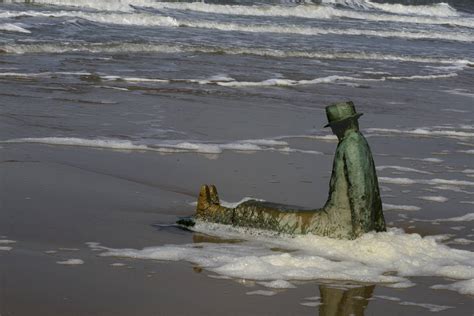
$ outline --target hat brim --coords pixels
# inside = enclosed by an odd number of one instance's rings
[[[357,113],[354,115],[341,120],[331,122],[325,125],[324,128],[330,127],[332,125],[338,124],[346,121],[352,119],[358,119],[361,115],[362,117],[363,113]]]

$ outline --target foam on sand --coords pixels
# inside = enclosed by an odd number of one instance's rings
[[[212,272],[229,277],[262,281],[319,280],[341,280],[359,282],[380,283],[388,286],[401,287],[415,286],[407,277],[414,276],[434,276],[466,280],[474,278],[474,253],[469,251],[454,249],[438,242],[436,237],[422,237],[417,234],[407,234],[398,229],[391,229],[387,232],[366,234],[356,240],[341,240],[311,235],[290,236],[266,231],[235,227],[210,223],[204,223],[197,221],[194,231],[217,236],[224,239],[245,239],[240,243],[215,243],[207,242],[178,245],[169,245],[139,249],[115,249],[102,246],[96,243],[89,244],[92,250],[101,251],[100,256],[125,257],[144,259],[192,262]]]
[[[386,211],[390,211],[394,210],[399,211],[417,211],[421,209],[421,208],[417,206],[407,205],[398,205],[383,203],[383,210]]]
[[[281,78],[273,78],[260,81],[239,81],[226,75],[222,75],[212,76],[208,78],[194,79],[193,78],[183,79],[150,78],[136,77],[127,77],[115,75],[96,74],[84,72],[52,72],[30,73],[2,72],[0,77],[15,78],[49,78],[59,76],[74,76],[78,77],[85,76],[93,76],[105,81],[114,81],[136,83],[157,83],[162,84],[183,83],[187,83],[205,85],[215,85],[238,88],[247,87],[294,86],[320,84],[329,84],[333,83],[346,85],[353,82],[373,82],[391,80],[426,80],[455,77],[458,74],[454,73],[432,75],[400,77],[394,76],[385,76],[378,78],[368,78],[334,75],[311,79],[307,79],[297,80]],[[368,129],[368,131],[379,131],[386,132],[390,130],[378,129]],[[456,133],[456,135],[474,135],[474,133],[459,132],[463,134]]]
[[[300,304],[300,305],[310,307],[316,307],[320,305],[322,305],[322,303],[320,302],[303,302],[301,303]]]
[[[472,243],[474,243],[474,241],[472,240],[467,239],[463,238],[456,238],[451,241],[447,242],[447,244],[453,244],[468,245]]]
[[[17,242],[13,240],[4,239],[0,239],[0,244],[12,244]]]
[[[254,200],[263,202],[265,200],[259,199],[258,199],[250,197],[244,197],[244,198],[237,202],[228,202],[221,200],[220,202],[222,206],[229,208],[234,208],[241,204],[247,201]],[[193,204],[197,205],[197,202],[193,202]]]
[[[84,264],[84,261],[80,259],[68,259],[63,261],[59,261],[55,262],[58,264],[65,265],[80,265]]]
[[[3,246],[6,245],[10,245],[16,243],[16,241],[12,240],[4,239],[0,239],[0,251],[10,251],[14,248],[10,246]]]
[[[474,295],[474,279],[469,280],[461,281],[460,281],[452,283],[453,284],[438,285],[434,285],[430,288],[435,289],[444,289],[449,290],[456,291],[462,294],[473,295]]]
[[[421,179],[401,178],[379,177],[379,182],[384,183],[404,185],[418,184],[437,185],[445,185],[474,186],[474,182],[468,181],[459,180],[441,179],[436,178],[434,179]]]
[[[271,296],[276,295],[277,293],[273,291],[263,290],[255,290],[257,291],[252,291],[245,293],[248,295],[254,295]]]
[[[259,284],[269,288],[282,289],[296,288],[295,287],[292,283],[284,280],[274,280],[276,281],[264,282],[259,282]]]
[[[440,130],[441,129],[436,130],[430,127],[421,127],[423,128],[407,129],[398,129],[376,128],[370,128],[366,129],[367,132],[374,135],[381,134],[400,134],[412,136],[435,137],[462,138],[460,139],[466,138],[470,138],[474,137],[474,133],[462,131],[448,130],[444,130],[446,129]]]
[[[420,196],[419,199],[423,199],[423,200],[436,202],[443,203],[449,200],[449,199],[443,196]]]
[[[17,24],[7,23],[1,23],[0,26],[0,32],[5,31],[10,32],[27,33],[27,34],[31,33],[31,31]]]
[[[387,165],[381,165],[383,166],[378,166],[375,168],[379,171],[381,171],[387,169],[392,169],[403,172],[413,172],[423,174],[433,174],[430,172],[424,171],[412,168],[405,167],[399,166]]]
[[[52,145],[71,146],[99,148],[119,150],[140,151],[153,151],[161,153],[180,153],[191,152],[205,154],[219,154],[226,150],[243,152],[274,151],[284,153],[290,153],[294,152],[298,153],[318,155],[323,154],[317,151],[294,149],[287,146],[287,142],[271,139],[254,139],[244,140],[227,143],[203,143],[183,141],[164,141],[151,144],[140,144],[134,143],[128,140],[112,139],[89,139],[61,137],[45,137],[43,138],[22,138],[0,141],[0,143],[32,143]]]
[[[441,222],[463,222],[474,221],[474,213],[469,213],[462,216],[448,218],[442,219],[436,219],[432,221]]]

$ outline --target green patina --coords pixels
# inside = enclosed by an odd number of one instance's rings
[[[339,141],[335,154],[327,201],[321,209],[305,210],[290,206],[267,202],[252,200],[240,204],[234,208],[221,207],[215,185],[205,185],[201,187],[196,214],[196,218],[201,220],[231,225],[271,230],[291,234],[312,234],[342,239],[354,239],[369,231],[385,231],[385,223],[374,161],[368,143],[359,130],[357,119],[363,114],[356,113],[352,101],[330,105],[326,109],[330,127],[337,136]]]

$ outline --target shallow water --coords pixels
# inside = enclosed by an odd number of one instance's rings
[[[143,221],[136,227],[173,223],[176,217],[193,213],[191,203],[201,183],[216,183],[224,200],[237,201],[246,196],[307,207],[320,207],[326,199],[331,162],[337,140],[322,128],[326,120],[323,106],[350,98],[363,115],[359,123],[372,148],[376,162],[388,226],[405,229],[386,243],[394,247],[404,238],[434,245],[434,256],[442,250],[454,254],[458,248],[464,251],[456,264],[429,260],[423,263],[432,270],[384,266],[377,271],[364,271],[359,259],[338,257],[342,263],[358,266],[357,275],[342,276],[339,268],[328,278],[317,269],[307,274],[288,262],[318,251],[278,244],[268,247],[248,236],[236,245],[228,244],[222,234],[208,242],[210,231],[204,234],[188,232],[178,238],[171,227],[154,231],[157,241],[148,236],[145,244],[97,235],[93,241],[121,252],[124,247],[141,254],[143,248],[170,244],[184,253],[179,258],[208,269],[208,284],[215,285],[218,277],[254,282],[255,287],[247,292],[249,299],[269,299],[304,292],[310,279],[321,283],[320,299],[299,301],[300,307],[318,309],[321,314],[330,313],[330,307],[349,300],[347,313],[362,314],[369,300],[363,299],[359,305],[356,297],[371,297],[374,284],[388,292],[384,278],[392,278],[414,287],[381,294],[375,299],[397,305],[396,311],[415,314],[418,310],[455,314],[472,303],[472,275],[452,276],[437,271],[454,264],[462,271],[473,271],[465,259],[472,255],[473,246],[474,92],[474,8],[471,1],[371,1],[365,0],[164,2],[151,0],[92,1],[44,0],[38,1],[0,1],[0,143],[3,177],[21,183],[14,166],[17,161],[37,162],[62,165],[142,184],[160,185],[159,199],[150,199],[158,210],[148,210],[160,220]],[[214,266],[191,260],[187,250],[203,243],[206,251],[196,250],[198,259],[223,251],[225,256],[241,251],[232,264],[238,265],[250,258],[259,258],[278,249],[285,260],[285,275],[258,277],[245,269],[223,272],[223,261]],[[27,245],[35,239],[17,228],[0,239],[0,254],[9,255],[31,251]],[[70,253],[53,261],[66,266],[86,266],[93,250],[84,243],[92,241],[80,234],[72,237],[82,254]],[[4,195],[4,213],[18,212],[15,202]],[[423,254],[415,251],[406,265],[416,265]],[[41,236],[38,249],[55,252]],[[417,293],[430,296],[430,301],[408,299]],[[23,186],[1,190],[21,196]],[[371,283],[362,290],[348,289],[365,281]],[[333,260],[332,255],[325,254],[313,260]],[[41,192],[41,179],[32,188]],[[344,281],[344,292],[331,288],[339,286]],[[12,215],[4,215],[6,224]],[[310,241],[323,246],[324,241]]]

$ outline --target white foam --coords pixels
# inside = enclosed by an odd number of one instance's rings
[[[470,154],[474,154],[474,149],[469,149],[471,150],[462,150],[458,152],[460,152]]]
[[[474,186],[474,182],[468,181],[459,180],[437,179],[438,178],[432,179],[421,179],[401,178],[379,177],[379,182],[383,183],[396,184],[405,185],[416,184],[439,185],[445,185]]]
[[[153,83],[161,83],[165,84],[178,82],[193,83],[204,85],[208,84],[229,87],[254,87],[277,86],[292,86],[318,84],[326,84],[340,82],[348,82],[352,81],[359,82],[369,82],[391,80],[391,79],[398,80],[404,79],[409,80],[414,80],[443,78],[457,76],[457,74],[433,75],[401,77],[382,77],[377,79],[373,78],[365,78],[333,75],[324,77],[306,80],[296,80],[280,78],[274,78],[261,81],[238,81],[230,77],[216,76],[200,79],[174,79],[152,78],[130,77],[126,77],[115,75],[100,75],[83,72],[53,72],[31,73],[3,72],[5,73],[0,73],[0,77],[19,77],[23,78],[34,77],[48,77],[60,75],[62,76],[67,75],[75,76],[92,75],[98,76],[100,79],[108,81],[122,81],[136,83],[136,82]]]
[[[463,222],[474,221],[474,213],[469,213],[462,216],[448,218],[442,219],[437,219],[433,221],[442,222]]]
[[[425,303],[405,302],[401,302],[398,304],[402,305],[411,306],[416,306],[421,307],[427,309],[431,312],[438,312],[454,308],[453,306],[447,306],[432,304]]]
[[[90,147],[103,148],[116,149],[139,150],[145,150],[149,148],[144,145],[136,145],[129,141],[125,140],[94,139],[71,138],[65,137],[45,137],[43,138],[26,138],[14,139],[3,141],[3,143],[34,143],[56,145],[73,146]]]
[[[400,166],[388,165],[381,165],[383,166],[378,166],[375,168],[379,171],[381,171],[387,169],[393,169],[398,171],[407,172],[413,172],[423,174],[432,174],[431,172],[419,170],[417,169]]]
[[[57,261],[57,264],[66,265],[80,265],[84,264],[84,261],[80,259],[66,259],[68,260],[61,261]]]
[[[177,20],[171,17],[157,15],[146,13],[105,13],[81,11],[34,11],[29,11],[7,12],[0,15],[0,16],[12,18],[22,16],[45,17],[49,18],[54,17],[68,17],[84,19],[93,22],[106,24],[110,24],[132,26],[164,27],[177,27],[181,24]]]
[[[416,158],[406,157],[402,157],[403,160],[413,160],[426,162],[437,163],[442,163],[444,160],[437,158]]]
[[[400,301],[400,298],[388,296],[380,295],[374,295],[374,297],[386,300],[393,301]]]
[[[248,295],[254,295],[271,296],[276,295],[277,293],[273,291],[263,290],[255,290],[257,291],[252,291],[245,293]]]
[[[337,141],[338,139],[336,135],[329,134],[327,135],[295,135],[281,136],[281,139],[301,138],[313,139],[317,140],[330,141]]]
[[[456,186],[450,185],[441,185],[439,186],[435,186],[434,189],[449,191],[450,191],[467,194],[470,195],[474,194],[474,192],[467,191],[460,188]]]
[[[474,201],[461,201],[458,203],[465,204],[474,204]]]
[[[13,240],[4,239],[0,239],[0,245],[8,244],[12,244],[17,242]]]
[[[142,249],[113,249],[90,243],[91,249],[101,251],[100,256],[125,257],[140,259],[167,260],[176,261],[181,260],[191,262],[220,275],[241,279],[268,281],[285,280],[341,280],[374,283],[405,287],[415,285],[406,277],[413,276],[435,276],[460,279],[474,278],[472,263],[474,259],[474,253],[464,250],[453,249],[437,242],[435,237],[422,237],[417,234],[406,234],[398,229],[391,229],[387,232],[366,234],[356,240],[341,240],[309,235],[288,236],[267,231],[256,230],[209,223],[203,223],[198,221],[194,229],[201,233],[214,235],[226,239],[237,239],[245,241],[236,244],[216,243],[203,243],[149,247]],[[271,249],[280,248],[278,252]]]
[[[397,3],[379,3],[366,0],[362,0],[363,3],[368,4],[370,8],[375,8],[387,12],[396,14],[407,15],[411,15],[439,17],[458,17],[459,13],[447,3],[436,3],[428,5],[405,5]]]
[[[13,248],[9,246],[0,246],[0,251],[11,251]]]
[[[7,23],[1,23],[0,26],[0,31],[16,32],[23,33],[27,33],[27,34],[31,33],[31,31],[17,24]]]
[[[469,138],[474,137],[474,133],[466,132],[462,131],[446,130],[435,130],[431,128],[426,127],[424,128],[408,129],[404,130],[400,129],[375,128],[370,128],[366,129],[367,132],[372,133],[395,134],[402,134],[416,136],[424,136],[428,137],[432,136],[441,137],[464,138]]]
[[[220,202],[222,206],[230,208],[234,208],[241,204],[242,203],[252,200],[261,201],[263,202],[264,200],[254,198],[250,197],[244,197],[244,198],[237,202],[228,202],[221,200]]]
[[[461,91],[454,89],[450,89],[452,90],[448,90],[444,91],[446,92],[453,95],[458,95],[467,97],[472,98],[474,98],[474,93],[470,93]]]
[[[409,205],[398,205],[383,203],[383,210],[386,211],[396,210],[399,211],[417,211],[421,209],[420,207]]]
[[[471,240],[463,238],[457,238],[450,241],[446,243],[449,244],[456,244],[467,245],[473,243],[474,243],[474,240]]]
[[[420,196],[419,199],[423,199],[423,200],[436,202],[443,203],[449,200],[449,199],[443,196]]]
[[[310,307],[316,307],[322,305],[322,303],[320,302],[304,302],[300,303],[300,305]]]
[[[438,285],[434,285],[430,288],[435,289],[445,289],[460,292],[458,293],[469,295],[474,295],[474,279],[469,280],[461,281],[460,281],[452,283],[453,284]]]
[[[289,153],[293,152],[318,155],[323,153],[317,151],[294,149],[288,147],[286,142],[269,139],[265,139],[245,140],[227,143],[208,143],[169,141],[165,141],[152,144],[138,144],[127,140],[111,139],[89,139],[61,137],[45,137],[43,138],[23,138],[0,141],[0,143],[34,143],[51,145],[72,146],[112,149],[118,150],[153,151],[163,153],[175,153],[192,152],[204,154],[219,154],[226,150],[246,152],[267,151],[273,151],[285,153]]]
[[[282,289],[286,289],[295,288],[295,286],[291,283],[287,281],[283,280],[274,280],[276,281],[263,282],[259,282],[259,284],[269,288]]]
[[[340,82],[368,82],[392,80],[427,80],[443,78],[448,78],[457,76],[456,72],[447,74],[435,75],[418,75],[401,77],[397,76],[387,76],[379,78],[365,78],[334,75],[306,80],[297,80],[278,78],[267,79],[262,81],[237,81],[213,82],[215,84],[228,87],[254,87],[277,86],[294,86],[303,85],[324,84]],[[474,135],[474,133],[463,133],[468,134]]]

